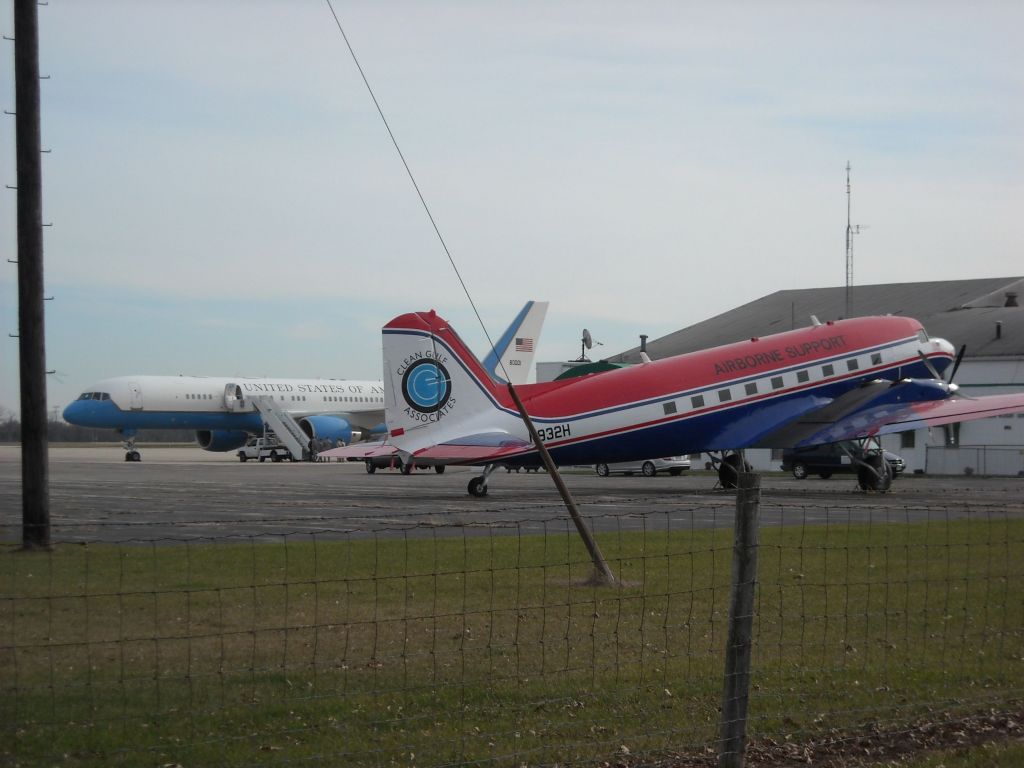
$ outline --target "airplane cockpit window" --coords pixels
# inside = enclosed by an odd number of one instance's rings
[[[109,393],[102,392],[104,393],[99,393],[100,395],[99,399],[105,401],[110,400],[110,396]]]
[[[920,329],[917,334],[918,339],[921,343],[925,343],[929,341],[929,338],[927,333],[924,329]]]
[[[78,400],[88,400],[92,399],[93,393],[89,392],[84,392],[79,396]]]

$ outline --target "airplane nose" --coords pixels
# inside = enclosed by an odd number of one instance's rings
[[[63,420],[68,423],[74,424],[76,423],[76,419],[81,410],[80,405],[80,401],[76,400],[64,408],[62,415]]]

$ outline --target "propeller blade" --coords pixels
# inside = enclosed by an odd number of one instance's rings
[[[952,384],[954,378],[958,370],[966,350],[966,344],[963,344],[960,348],[956,357],[948,379],[948,383]]]
[[[929,371],[932,375],[933,378],[942,381],[942,377],[935,368],[929,359],[918,349],[918,355]]]

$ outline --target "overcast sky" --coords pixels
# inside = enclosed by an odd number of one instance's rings
[[[855,240],[856,284],[1020,275],[1024,213],[1024,2],[904,2],[333,2],[336,11],[490,333],[495,338],[528,298],[551,301],[538,360],[577,357],[584,326],[602,343],[596,357],[634,347],[641,332],[655,338],[778,290],[843,285],[846,214],[845,164],[853,164],[853,221],[867,226]],[[42,125],[46,235],[47,345],[50,408],[61,408],[97,378],[141,373],[380,378],[380,326],[402,311],[437,308],[484,357],[483,335],[324,0],[52,1],[41,8]],[[17,408],[17,290],[14,191],[2,190],[0,407]],[[0,168],[4,184],[15,185],[14,118],[4,116]],[[13,44],[4,41],[0,103],[13,112]],[[1,0],[3,35],[13,36],[12,0]]]

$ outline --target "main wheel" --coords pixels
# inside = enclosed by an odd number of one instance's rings
[[[893,475],[891,467],[880,453],[866,458],[865,462],[868,466],[862,465],[858,467],[858,486],[863,490],[868,491],[887,492],[891,487]]]
[[[436,474],[442,474],[446,471],[446,466],[444,465],[435,465],[434,470]]]
[[[468,486],[468,493],[472,496],[479,497],[483,497],[487,495],[487,488],[482,477],[478,476],[470,479]]]
[[[598,476],[605,477],[609,476],[610,473],[608,465],[604,463],[600,463],[596,465],[596,472]]]
[[[366,474],[374,474],[377,468],[375,464],[371,461],[364,461]]]
[[[643,463],[642,468],[642,472],[644,476],[649,477],[653,477],[658,473],[653,463],[649,461]]]
[[[410,475],[415,465],[411,462],[401,463],[400,471],[402,475]]]
[[[808,471],[805,465],[801,463],[793,464],[792,473],[795,479],[802,480],[808,478]]]
[[[738,476],[741,463],[739,454],[733,453],[727,456],[720,462],[718,470],[719,483],[726,489],[735,489],[738,485]],[[744,471],[749,472],[752,468],[749,463],[744,463]]]

